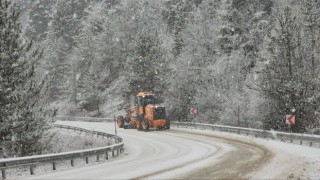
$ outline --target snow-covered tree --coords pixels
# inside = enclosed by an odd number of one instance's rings
[[[71,0],[69,1],[57,1],[56,4],[56,8],[54,13],[53,20],[51,25],[52,31],[53,34],[54,32],[55,37],[62,37],[67,44],[68,46],[68,52],[70,52],[72,48],[76,45],[76,42],[75,37],[80,34],[82,24],[82,20],[86,17],[87,13],[87,12],[84,11],[89,4],[90,1]]]
[[[148,31],[147,29],[141,33],[137,39],[137,46],[136,44],[134,55],[130,61],[127,65],[127,70],[129,78],[129,90],[127,93],[128,97],[133,94],[136,94],[141,91],[149,91],[157,93],[160,97],[164,92],[165,81],[163,78],[164,71],[165,71],[167,66],[166,61],[164,58],[164,51],[162,47],[162,42],[157,32]]]
[[[29,13],[29,20],[27,30],[27,37],[35,41],[40,41],[45,40],[51,24],[52,22],[55,6],[56,1],[54,0],[40,0],[36,1],[32,1],[31,4],[32,8]]]
[[[319,4],[318,0],[288,1],[260,0],[176,0],[172,1],[118,0],[107,1],[97,0],[69,0],[47,1],[39,0],[26,4],[26,13],[30,9],[29,18],[26,34],[29,38],[39,40],[45,49],[44,58],[41,64],[43,70],[37,70],[40,75],[43,71],[54,77],[48,98],[57,102],[65,99],[79,106],[79,102],[96,101],[98,96],[103,102],[110,101],[114,97],[125,94],[124,102],[138,90],[151,90],[163,96],[168,109],[168,114],[180,120],[190,120],[190,107],[196,106],[199,113],[196,120],[225,124],[257,127],[261,124],[257,118],[266,111],[272,120],[281,116],[276,113],[272,114],[272,107],[279,108],[280,100],[254,90],[263,80],[269,70],[273,61],[278,62],[281,56],[274,53],[270,49],[283,50],[284,46],[274,41],[270,44],[266,34],[271,31],[272,40],[278,36],[276,32],[281,29],[275,18],[282,13],[282,7],[288,6],[294,9],[293,14],[299,18],[294,20],[298,28],[296,35],[298,46],[293,50],[294,58],[292,62],[293,76],[297,73],[301,77],[299,81],[306,91],[304,96],[295,97],[304,103],[303,112],[309,115],[303,119],[311,119],[312,123],[304,123],[306,129],[318,126],[311,114],[320,114],[319,67]],[[240,123],[236,120],[240,113]],[[301,67],[297,68],[297,62]]]
[[[50,87],[49,88],[48,97],[45,97],[50,101],[54,101],[68,98],[70,90],[69,87],[71,83],[70,79],[72,76],[70,69],[71,69],[71,62],[68,61],[66,52],[67,46],[66,48],[66,43],[63,38],[54,38],[50,33],[45,41],[40,44],[45,45],[44,53],[42,61],[42,65],[41,67],[48,76],[52,78]]]
[[[190,17],[190,14],[194,6],[199,4],[202,1],[191,1],[181,0],[178,0],[174,1],[165,1],[164,3],[164,7],[162,12],[162,16],[164,20],[167,24],[167,28],[168,32],[172,34],[173,38],[173,43],[172,52],[175,57],[176,57],[181,53],[184,43],[183,44],[183,39],[181,36],[181,31],[186,28],[185,27],[187,19]]]
[[[320,105],[320,85],[318,79],[319,79],[320,71],[318,67],[320,66],[319,57],[320,53],[319,52],[320,42],[319,44],[320,34],[320,4],[317,0],[305,0],[301,2],[302,24],[304,38],[302,39],[302,43],[304,47],[302,52],[304,53],[301,56],[305,58],[306,64],[306,71],[304,72],[304,76],[307,76],[312,85],[309,93],[309,97],[308,102],[309,100],[310,105],[314,112],[317,119],[319,119],[313,124],[309,124],[309,128],[319,127],[320,123],[319,109]]]
[[[0,145],[9,156],[22,156],[36,154],[41,152],[42,148],[40,141],[45,136],[49,121],[48,120],[49,115],[42,103],[41,99],[46,91],[46,86],[45,79],[41,81],[36,81],[35,72],[38,60],[42,57],[42,51],[37,48],[30,42],[24,40],[21,36],[21,27],[19,21],[19,9],[17,5],[9,0],[0,0],[0,82],[0,124],[0,137],[1,141]]]
[[[99,49],[99,43],[94,39],[98,38],[89,32],[91,31],[86,31],[78,37],[78,47],[74,51],[74,56],[72,68],[73,70],[72,75],[73,73],[73,86],[74,90],[72,95],[72,99],[76,106],[79,102],[81,108],[86,109],[90,111],[97,110],[99,111],[99,107],[101,102],[102,102],[100,97],[99,99],[99,95],[102,89],[100,88],[101,84],[102,74],[103,76],[104,65],[102,62],[102,57],[97,49]]]
[[[267,97],[269,102],[269,113],[265,114],[269,117],[265,117],[264,125],[267,129],[272,128],[286,130],[287,126],[284,120],[284,116],[293,112],[296,116],[296,123],[292,128],[293,131],[298,132],[305,132],[306,128],[315,121],[314,112],[311,107],[313,107],[309,100],[312,84],[309,80],[309,76],[305,72],[310,70],[307,68],[308,63],[303,56],[303,48],[301,42],[301,27],[289,7],[286,7],[283,12],[278,18],[277,25],[270,33],[270,42],[268,46],[269,52],[269,56],[265,58],[266,67],[262,72],[261,80],[259,88],[263,95]],[[295,108],[295,112],[291,111]]]
[[[108,12],[104,29],[105,29],[105,36],[103,36],[105,42],[105,62],[117,72],[112,73],[113,76],[117,74],[125,77],[128,83],[126,88],[120,89],[124,97],[125,101],[129,101],[128,97],[133,95],[142,90],[147,91],[152,91],[161,97],[164,91],[166,69],[168,65],[168,59],[164,57],[167,53],[163,43],[163,24],[160,19],[161,14],[158,1],[147,1],[133,0],[122,4],[121,7],[116,10]]]
[[[169,90],[167,102],[170,106],[168,114],[176,118],[181,121],[190,121],[191,119],[189,111],[191,107],[197,107],[200,115],[205,114],[209,116],[206,112],[208,109],[214,106],[215,102],[209,103],[210,99],[207,98],[215,95],[208,96],[207,92],[208,88],[213,86],[207,80],[212,77],[207,67],[214,63],[216,59],[215,35],[217,34],[216,29],[216,17],[213,8],[216,5],[209,2],[211,1],[203,1],[194,11],[190,12],[189,18],[184,26],[184,29],[181,29],[179,33],[185,44],[181,50],[180,54],[176,56],[172,63],[171,68],[173,78],[171,82],[173,86]],[[206,97],[202,95],[207,94]]]

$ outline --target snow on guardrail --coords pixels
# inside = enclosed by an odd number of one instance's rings
[[[94,134],[95,135],[108,138],[109,139],[114,139],[115,144],[108,146],[90,149],[68,152],[53,154],[40,155],[25,157],[0,159],[0,169],[2,173],[2,179],[6,179],[7,175],[6,170],[11,169],[17,168],[28,167],[31,175],[35,175],[35,168],[40,165],[46,163],[50,163],[53,171],[57,169],[57,161],[70,161],[70,165],[74,168],[74,159],[81,158],[85,158],[86,164],[89,164],[89,157],[96,156],[96,160],[98,161],[100,160],[100,156],[104,155],[105,159],[108,160],[109,158],[109,153],[112,153],[112,157],[118,156],[122,151],[123,153],[124,142],[122,138],[118,136],[97,131],[92,131],[76,127],[69,126],[56,124],[54,126],[58,128],[70,129],[71,130]]]
[[[92,122],[113,122],[114,120],[114,118],[104,118],[88,117],[78,117],[62,116],[56,116],[55,118],[56,120],[67,121],[77,121]]]
[[[312,147],[316,147],[320,148],[320,136],[318,135],[302,134],[293,133],[289,133],[273,131],[269,131],[258,129],[247,128],[227,126],[221,125],[206,124],[186,122],[178,122],[172,121],[171,124],[174,125],[182,127],[185,126],[187,127],[198,128],[214,130],[218,130],[228,132],[234,133],[238,134],[251,135],[255,137],[277,140],[277,139],[282,141],[287,142],[303,145]],[[104,118],[82,117],[65,117],[59,116],[61,117],[56,117],[57,119],[62,120],[76,121],[97,122],[113,122],[115,118]]]
[[[217,131],[215,130],[226,132],[240,134],[248,136],[253,136],[257,138],[262,138],[266,139],[279,140],[284,142],[288,142],[302,145],[307,146],[320,148],[320,136],[318,135],[304,134],[293,133],[289,133],[273,131],[269,131],[257,129],[246,128],[227,126],[208,124],[195,123],[187,122],[177,122],[171,121],[171,125],[178,127],[190,128],[208,130]]]

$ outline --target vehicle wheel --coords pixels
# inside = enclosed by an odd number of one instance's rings
[[[124,120],[126,123],[130,123],[130,118],[126,117],[125,116]]]
[[[143,131],[145,131],[146,128],[145,121],[142,121],[141,123]]]
[[[137,130],[142,130],[143,129],[142,122],[144,119],[140,116],[137,117],[137,122],[136,127],[137,125]]]
[[[118,123],[119,128],[123,128],[124,124],[124,120],[123,116],[118,116],[117,121],[117,125]]]
[[[137,121],[136,128],[138,131],[142,130],[142,125],[141,121]]]
[[[170,129],[170,121],[168,119],[166,122],[166,128],[169,129]]]
[[[131,125],[131,122],[128,126],[128,128],[132,129],[136,129],[136,123],[132,123]]]
[[[149,122],[147,120],[143,120],[142,123],[143,130],[147,132],[148,130],[149,132]]]

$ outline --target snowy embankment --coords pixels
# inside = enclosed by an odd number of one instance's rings
[[[42,154],[57,153],[75,151],[81,150],[90,149],[107,146],[111,145],[113,143],[110,139],[105,139],[97,138],[95,134],[85,134],[78,131],[74,131],[60,128],[54,128],[54,134],[55,134],[51,140],[49,145],[49,149],[45,152]]]
[[[100,162],[100,158],[108,160],[110,156],[115,157],[115,153],[118,157],[124,146],[123,139],[119,137],[114,135],[96,131],[89,130],[72,126],[69,126],[56,124],[53,126],[62,129],[67,129],[68,131],[72,130],[69,136],[72,136],[73,132],[77,131],[86,134],[78,139],[86,141],[81,148],[77,145],[77,149],[73,151],[63,152],[51,154],[47,154],[14,158],[0,159],[0,169],[2,173],[2,179],[8,179],[17,178],[21,176],[26,176],[30,175],[39,174],[51,171],[55,171],[58,169],[63,169],[73,167],[78,167],[84,164],[89,165],[87,164],[93,163]],[[59,151],[66,150],[65,147],[61,147],[66,145],[61,139],[55,144],[51,146],[56,146],[55,149],[59,149]],[[93,140],[100,137],[102,138],[100,142],[101,143],[99,147],[93,147],[100,144]],[[69,145],[71,145],[76,141],[73,136],[73,141],[69,138],[65,138],[68,140],[69,139]],[[70,148],[76,148],[71,146],[67,149],[71,150]],[[97,159],[93,160],[93,157]],[[80,150],[83,148],[85,150]]]
[[[192,178],[247,178],[258,179],[313,178],[317,178],[320,171],[320,149],[308,147],[287,143],[221,132],[212,132],[204,130],[200,130],[180,128],[173,128],[168,131],[160,131],[142,132],[131,129],[128,130],[118,129],[118,135],[124,138],[125,142],[125,155],[116,160],[110,162],[87,167],[78,168],[30,177],[33,179],[124,179],[137,178],[160,179],[181,178],[179,179]],[[93,130],[111,133],[115,131],[114,124],[108,123],[66,122],[58,122],[58,123],[80,127]]]
[[[223,132],[212,132],[205,130],[201,130],[180,128],[179,130],[189,132],[193,132],[204,133],[210,135],[218,136],[231,139],[244,141],[249,143],[258,145],[263,146],[273,153],[274,156],[264,165],[260,168],[248,174],[245,178],[254,179],[314,179],[318,179],[320,174],[320,148],[308,147],[299,145],[286,142],[257,138]]]
[[[262,145],[268,149],[275,154],[275,158],[272,159],[271,163],[267,165],[264,169],[256,173],[252,173],[249,177],[256,179],[259,178],[266,177],[274,179],[275,178],[310,178],[314,179],[319,177],[320,171],[320,138],[318,135],[287,133],[272,131],[266,131],[253,129],[232,127],[227,126],[223,126],[199,124],[191,124],[191,126],[187,123],[185,127],[202,129],[207,126],[208,131],[224,129],[222,130],[227,131],[234,133],[242,134],[241,136],[237,135],[228,133],[224,133],[220,132],[222,137],[231,137],[242,140],[246,142]],[[259,138],[253,138],[255,137],[261,137]],[[313,148],[307,146],[312,146]]]

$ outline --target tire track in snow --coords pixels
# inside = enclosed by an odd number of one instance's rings
[[[218,159],[206,167],[198,170],[195,170],[185,175],[179,177],[176,179],[241,179],[246,178],[247,174],[260,168],[275,156],[266,148],[260,145],[234,139],[217,136],[210,134],[210,135],[205,132],[193,132],[189,130],[185,129],[180,129],[176,131],[179,133],[195,135],[198,136],[202,136],[214,140],[229,144],[236,148],[235,150],[225,154],[223,158]]]
[[[179,169],[184,167],[189,166],[193,164],[204,160],[212,156],[214,156],[222,152],[223,149],[220,147],[216,145],[210,145],[213,146],[216,148],[216,151],[212,151],[212,149],[211,148],[207,148],[208,152],[207,150],[206,155],[199,159],[193,160],[189,162],[184,163],[173,167],[168,167],[170,168],[163,169],[159,171],[144,175],[145,176],[142,176],[134,178],[135,179],[158,179],[159,174],[161,178],[161,174]],[[189,139],[190,140],[195,141],[195,144],[202,145],[207,145],[207,142],[201,140]],[[189,138],[184,138],[187,139]],[[157,177],[154,177],[155,176]]]
[[[217,139],[217,137],[207,136],[203,134],[199,134],[187,132],[183,132],[183,130],[173,128],[168,131],[157,131],[143,132],[132,129],[118,129],[118,135],[125,139],[125,154],[118,158],[110,160],[108,162],[82,167],[58,171],[42,175],[30,176],[31,179],[143,179],[147,178],[152,179],[192,178],[198,179],[202,177],[201,173],[211,172],[210,168],[220,169],[216,166],[224,160],[231,161],[226,157],[240,149],[232,143],[225,140]],[[59,122],[59,124],[71,125],[88,129],[111,133],[114,132],[114,124],[102,123],[74,122]],[[214,173],[211,177],[217,177]],[[219,176],[222,173],[217,172]],[[255,146],[250,144],[249,147]]]

